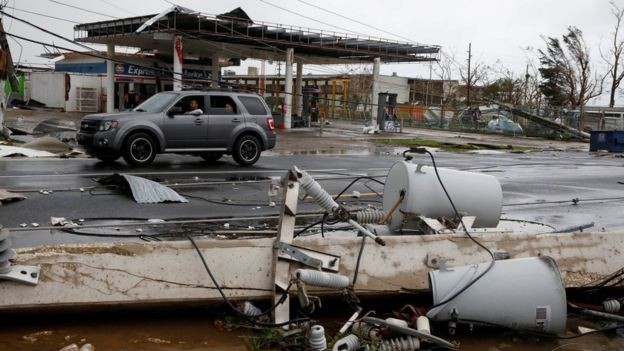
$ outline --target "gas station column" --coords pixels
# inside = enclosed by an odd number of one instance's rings
[[[377,130],[378,122],[378,109],[376,104],[377,98],[379,94],[379,81],[380,67],[381,61],[379,57],[375,57],[373,65],[373,77],[372,92],[372,96],[371,100],[372,104],[371,119],[370,126]]]
[[[114,111],[115,92],[114,85],[115,70],[114,69],[114,62],[113,62],[115,51],[115,44],[107,44],[107,51],[108,59],[106,62],[107,67],[106,86],[106,97],[107,95],[106,104],[106,113],[113,113]]]
[[[220,58],[219,55],[215,54],[212,56],[211,79],[211,87],[215,88],[219,86],[219,77],[220,69],[219,62]]]
[[[293,81],[292,81],[294,57],[294,48],[286,48],[286,64],[285,87],[285,100],[286,110],[284,116],[284,126],[287,130],[291,128],[292,103],[293,93]]]
[[[303,107],[302,82],[303,68],[303,63],[299,60],[297,61],[296,80],[296,106],[297,108],[296,113],[299,118],[301,118],[302,117]]]
[[[173,69],[173,91],[182,91],[182,83],[183,61],[183,42],[181,36],[174,36]]]

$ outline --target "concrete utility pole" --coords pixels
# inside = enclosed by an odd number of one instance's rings
[[[287,48],[286,50],[285,89],[285,102],[284,125],[285,129],[291,129],[291,125],[293,94],[293,74],[294,52],[294,48]]]
[[[379,90],[380,92],[379,84],[379,80],[381,59],[375,56],[373,64],[373,71],[372,94],[372,105],[370,127],[373,127],[376,131],[378,128],[378,119],[384,116],[378,116],[378,105],[377,105]]]
[[[5,66],[0,68],[0,134],[4,135],[7,139],[9,137],[8,133],[5,133],[4,116],[4,111],[6,108],[6,95],[4,87],[7,79],[9,80],[12,91],[19,91],[19,83],[15,75],[13,61],[10,49],[3,26],[1,17],[0,19],[0,43],[1,55],[4,56]]]
[[[529,100],[528,93],[528,87],[530,75],[529,72],[529,66],[527,63],[526,67],[525,80],[524,104],[525,106],[528,105]]]
[[[466,88],[467,92],[466,95],[467,105],[470,105],[470,93],[472,80],[471,73],[471,43],[469,43],[468,55],[468,59],[467,61],[468,65],[467,76]]]
[[[115,55],[115,45],[110,43],[107,46],[107,53],[108,59],[106,62],[107,71],[106,82],[106,113],[114,113],[114,97],[115,93],[114,84],[114,79],[115,73],[114,68],[114,64],[113,60]]]

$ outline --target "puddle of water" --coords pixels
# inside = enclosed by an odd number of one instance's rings
[[[359,150],[351,149],[334,149],[330,150],[322,149],[318,149],[314,150],[301,150],[297,151],[287,150],[275,151],[277,150],[264,151],[262,155],[273,156],[283,156],[306,155],[341,155],[364,156],[370,156],[373,152],[369,149],[363,149]]]
[[[44,314],[31,312],[6,316],[0,322],[0,350],[58,350],[73,343],[79,347],[87,343],[93,345],[96,350],[242,350],[286,350],[274,344],[253,348],[254,342],[262,339],[266,332],[255,328],[243,328],[228,309],[205,306],[188,306],[176,309],[160,307],[133,309],[115,313],[84,311],[67,314]],[[432,334],[460,343],[460,350],[469,351],[549,351],[556,350],[579,351],[594,350],[612,351],[624,349],[624,338],[616,333],[590,335],[570,340],[558,340],[554,338],[533,336],[504,329],[476,326],[471,330],[468,326],[460,324],[454,337],[448,334],[444,324],[432,324]],[[322,308],[312,316],[317,323],[324,326],[328,339],[335,337],[337,331],[351,314],[341,300],[324,300]],[[391,317],[390,311],[400,309],[403,304],[424,302],[424,296],[408,296],[400,298],[367,300],[363,302],[366,311],[375,309],[379,318]],[[578,325],[593,328],[603,327],[603,322],[573,318],[568,319],[568,335],[574,333]],[[289,348],[289,350],[305,350],[305,337],[290,341],[298,346]],[[425,349],[432,345],[422,345]]]

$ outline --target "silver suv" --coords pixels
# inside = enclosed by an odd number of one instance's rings
[[[225,154],[231,154],[236,162],[241,165],[252,165],[259,159],[261,151],[273,148],[277,142],[273,118],[265,102],[257,94],[215,91],[171,91],[155,94],[130,112],[87,115],[82,119],[77,141],[91,155],[105,162],[112,162],[122,156],[127,163],[137,166],[144,166],[150,164],[158,153],[173,153],[197,155],[208,161],[216,161]]]

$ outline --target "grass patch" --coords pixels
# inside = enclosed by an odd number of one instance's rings
[[[461,144],[445,142],[441,142],[432,140],[410,139],[377,139],[373,141],[377,144],[407,147],[425,147],[438,148],[446,151],[461,152],[476,150],[496,150],[514,152],[534,151],[536,149],[532,147],[509,145],[502,145],[478,143],[463,143]]]

